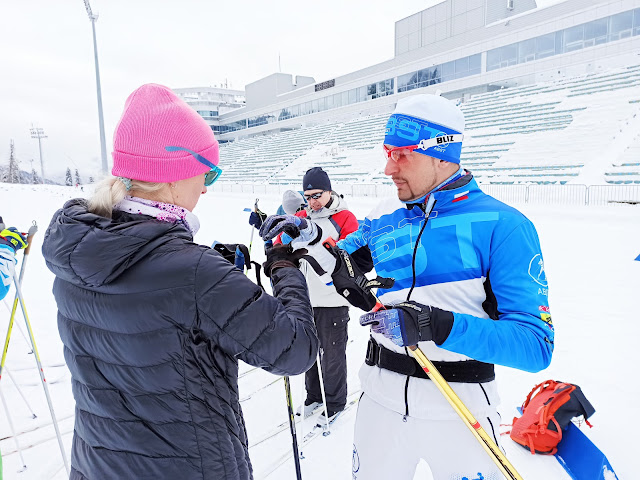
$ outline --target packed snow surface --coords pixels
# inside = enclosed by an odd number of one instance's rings
[[[640,288],[640,261],[633,261],[640,253],[640,206],[624,205],[605,207],[515,205],[535,223],[540,236],[549,286],[550,302],[556,333],[555,354],[549,369],[533,374],[502,367],[497,368],[503,423],[511,423],[515,411],[535,384],[550,378],[578,384],[597,410],[591,421],[595,428],[585,431],[606,454],[621,480],[635,478],[640,465],[636,449],[637,441],[634,406],[640,394],[635,367],[640,326],[638,299]],[[34,219],[40,228],[28,260],[23,287],[25,300],[67,452],[70,456],[74,407],[69,373],[65,365],[56,323],[56,306],[51,291],[53,276],[46,267],[41,252],[43,236],[53,213],[68,199],[89,194],[72,187],[0,185],[0,212],[8,226],[14,225],[25,232]],[[21,445],[27,469],[18,474],[21,464],[9,427],[4,410],[0,414],[0,448],[3,454],[4,479],[62,479],[66,476],[36,366],[25,337],[26,330],[22,315],[18,315],[1,384],[11,415]],[[288,425],[283,382],[272,375],[242,365],[241,369],[240,396],[250,438],[250,451],[256,479],[296,479],[291,457],[270,473],[276,461],[292,448],[288,427],[270,439],[257,443],[280,425]],[[252,231],[243,208],[252,207],[255,199],[251,194],[209,193],[203,196],[195,211],[202,225],[195,241],[208,246],[214,241],[250,243]],[[333,425],[330,436],[319,436],[303,448],[302,472],[304,480],[350,479],[353,429],[356,410],[354,406]],[[511,461],[526,480],[568,479],[554,458],[533,456],[503,435],[502,443]],[[369,331],[356,323],[361,311],[352,308],[349,334],[352,341],[347,347],[350,395],[356,399],[359,391],[358,370],[362,363]],[[369,198],[346,198],[351,209],[361,220],[380,199]],[[0,332],[4,341],[13,295],[11,291],[0,308]],[[276,196],[266,196],[258,203],[263,212],[274,213],[281,200]],[[302,377],[292,378],[292,391],[296,407],[302,400]],[[264,258],[259,237],[253,234],[253,258],[261,262]],[[431,479],[427,464],[420,463],[415,479]],[[298,435],[306,435],[311,425],[306,421]],[[22,393],[38,417],[33,420]],[[384,445],[384,432],[380,432],[380,443]]]

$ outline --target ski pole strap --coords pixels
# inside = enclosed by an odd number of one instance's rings
[[[425,379],[430,379],[414,358],[406,355],[397,353],[379,344],[371,337],[368,344],[365,363],[370,366],[375,366],[404,375]],[[474,360],[443,362],[431,361],[447,382],[460,383],[482,383],[491,381],[495,379],[494,365]]]

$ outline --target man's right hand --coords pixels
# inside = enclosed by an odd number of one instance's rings
[[[16,252],[27,247],[27,238],[22,234],[14,227],[11,227],[0,231],[0,244],[4,244],[10,246]]]
[[[320,228],[312,221],[292,215],[274,215],[267,218],[260,229],[259,233],[263,240],[267,241],[271,240],[281,233],[285,233],[293,239],[292,243],[294,248],[299,248],[304,247],[308,244],[316,243],[320,239],[322,232]]]

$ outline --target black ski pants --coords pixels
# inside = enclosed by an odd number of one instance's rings
[[[342,307],[314,307],[313,312],[320,345],[320,354],[323,377],[328,410],[339,411],[345,407],[347,392],[347,375],[346,348],[348,336],[347,330],[349,318],[348,306]],[[308,400],[322,403],[322,399],[317,362],[306,372],[305,382]]]

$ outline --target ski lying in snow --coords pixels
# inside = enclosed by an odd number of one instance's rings
[[[285,431],[289,431],[289,421],[287,420],[279,424],[270,431],[261,437],[255,440],[249,442],[249,449],[267,441]],[[360,396],[361,392],[362,391],[358,390],[348,395],[346,408],[356,403]],[[302,416],[294,415],[296,425],[302,421],[307,421],[314,416],[313,414],[303,419]],[[323,410],[322,408],[315,412],[317,416]],[[317,425],[314,424],[314,430]]]
[[[301,457],[301,459],[304,459],[303,450],[309,443],[319,437],[329,435],[326,431],[326,423],[318,421],[311,431],[305,435],[298,445]],[[286,449],[288,450],[278,457],[267,467],[254,478],[265,478],[270,475],[287,461],[292,458],[292,449]],[[330,426],[347,411],[357,405],[360,396],[360,392],[356,392],[351,396],[355,395],[357,397],[349,401],[341,412],[329,421]]]
[[[278,377],[264,385],[255,389],[254,391],[247,395],[241,398],[240,398],[239,402],[242,403],[250,399],[256,394],[261,391],[266,389],[282,380],[285,377]]]
[[[49,421],[26,429],[18,432],[17,431],[15,436],[19,437],[19,436],[34,432],[43,428],[48,427],[53,425],[53,421]],[[70,414],[58,418],[58,423],[68,419],[73,418],[75,414]],[[0,437],[0,441],[10,440],[10,439],[14,438],[14,435],[8,435],[10,436]]]
[[[554,455],[567,474],[574,480],[619,480],[605,455],[582,431],[574,422],[570,422],[566,429],[562,433],[562,438],[558,445],[556,454]],[[518,416],[522,414],[521,407],[517,408]]]
[[[562,439],[558,445],[557,449],[556,458],[568,474],[575,480],[619,480],[604,453],[583,433],[579,427],[572,422],[570,422],[568,427],[563,432]]]

